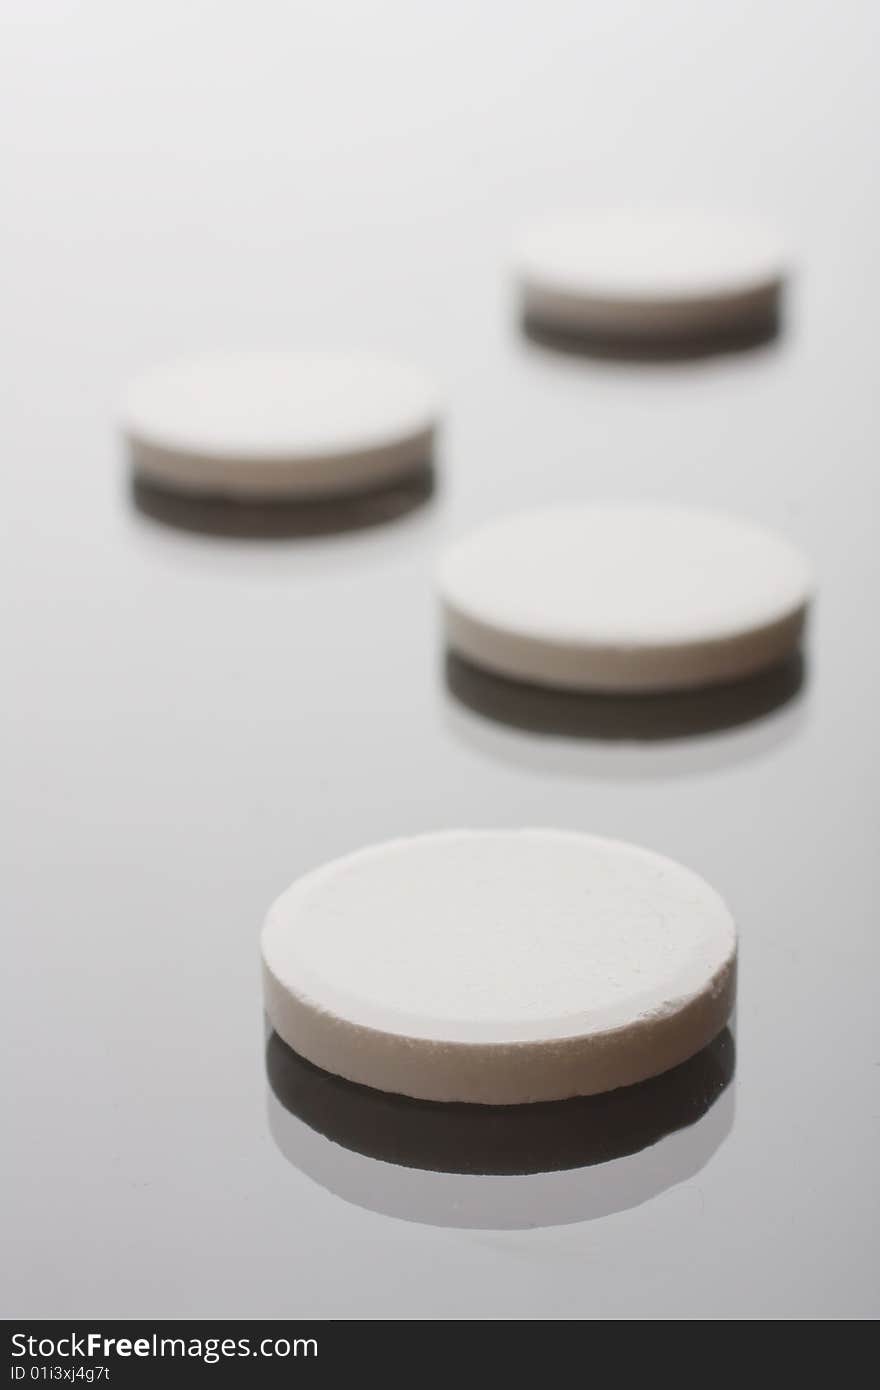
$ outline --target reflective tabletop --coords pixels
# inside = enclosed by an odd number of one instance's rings
[[[9,2],[0,45],[3,355],[4,887],[3,1311],[8,1317],[868,1318],[878,1314],[877,790],[873,762],[878,692],[876,343],[880,198],[875,170],[877,7],[675,3],[409,4],[89,4]],[[524,1110],[429,1106],[369,1092],[318,1072],[267,1032],[260,995],[259,930],[269,902],[303,871],[367,843],[444,826],[561,826],[631,840],[685,862],[724,894],[740,926],[739,1005],[730,1029],[692,1063],[628,1093]],[[784,531],[813,557],[820,591],[802,656],[757,681],[709,695],[617,702],[529,691],[474,670],[443,650],[431,577],[446,541],[500,511],[590,496],[667,499],[729,509]],[[144,365],[204,348],[286,346],[376,350],[416,362],[439,379],[447,409],[435,456],[422,475],[378,498],[277,511],[173,499],[134,482],[115,424],[124,381]],[[512,229],[546,205],[701,203],[769,213],[790,235],[796,269],[777,331],[734,349],[644,361],[523,332],[506,267]]]

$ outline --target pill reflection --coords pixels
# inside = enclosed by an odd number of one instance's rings
[[[592,1219],[639,1204],[701,1170],[732,1128],[735,1046],[728,1029],[696,1057],[663,1076],[601,1096],[522,1106],[442,1105],[377,1092],[323,1072],[294,1053],[273,1032],[266,1049],[270,1128],[275,1142],[291,1163],[329,1190],[361,1207],[421,1223],[494,1229],[555,1225]]]

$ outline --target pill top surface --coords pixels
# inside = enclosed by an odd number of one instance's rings
[[[357,853],[304,877],[275,904],[265,930],[264,951],[271,968],[305,998],[368,1027],[394,1028],[409,1036],[469,1039],[522,1039],[619,1026],[700,991],[729,958],[734,942],[733,921],[717,894],[692,872],[655,854],[624,844],[561,831],[466,831],[402,840]]]
[[[123,405],[123,425],[128,437],[152,447],[213,458],[277,459],[334,457],[393,445],[431,429],[438,410],[433,388],[417,368],[379,358],[325,354],[254,353],[198,357],[149,370],[131,384]]]
[[[654,504],[607,503],[549,508],[502,518],[467,535],[440,558],[439,585],[443,599],[463,612],[493,626],[534,637],[573,643],[647,644],[711,642],[778,621],[801,608],[809,598],[811,583],[807,561],[786,539],[748,521],[708,511]]]
[[[710,299],[765,289],[779,284],[785,277],[789,255],[775,230],[757,219],[727,217],[705,212],[665,212],[632,210],[558,213],[535,221],[521,233],[515,251],[515,267],[526,282],[554,291],[597,300],[669,301]]]

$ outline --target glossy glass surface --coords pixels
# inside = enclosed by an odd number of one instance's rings
[[[0,61],[0,301],[3,305],[4,803],[3,1310],[8,1316],[862,1318],[877,1314],[878,1012],[876,713],[878,277],[877,6],[718,3],[372,4],[30,4],[5,6]],[[737,1037],[644,1096],[519,1119],[421,1113],[341,1087],[265,1044],[257,936],[268,902],[302,871],[363,844],[432,827],[556,824],[636,841],[688,863],[727,897],[742,932]],[[445,660],[439,638],[430,567],[446,540],[503,509],[589,496],[665,498],[727,508],[786,531],[814,557],[821,590],[803,661],[746,689],[647,706],[528,695]],[[157,359],[237,345],[372,349],[414,360],[441,380],[449,413],[433,472],[393,497],[304,515],[179,504],[132,487],[113,418],[126,377]],[[574,353],[519,330],[504,258],[515,224],[549,205],[666,201],[760,210],[790,231],[798,269],[778,334],[733,353],[648,362]]]

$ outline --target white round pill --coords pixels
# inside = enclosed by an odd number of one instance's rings
[[[811,582],[805,558],[788,541],[752,523],[712,512],[658,504],[605,503],[551,508],[510,516],[479,529],[448,549],[440,563],[438,579],[449,647],[470,661],[505,676],[551,687],[615,692],[672,690],[732,681],[779,663],[798,648],[810,596]]]
[[[658,1075],[698,1052],[722,1030],[734,1002],[735,926],[721,898],[690,870],[646,850],[577,833],[548,830],[482,831],[433,833],[360,851],[303,877],[276,902],[269,913],[262,939],[266,1011],[282,1040],[319,1067],[374,1088],[432,1100],[508,1104],[598,1093]]]
[[[732,332],[773,319],[786,273],[787,254],[774,230],[761,222],[696,212],[609,211],[553,215],[533,224],[521,236],[516,259],[526,319],[560,330],[602,336],[671,337]]]
[[[167,365],[145,373],[131,384],[123,408],[123,428],[131,446],[135,471],[145,480],[176,490],[230,497],[296,499],[367,491],[423,468],[429,458],[438,413],[434,390],[420,372],[408,366],[369,357],[298,354],[258,353],[198,358]]]

